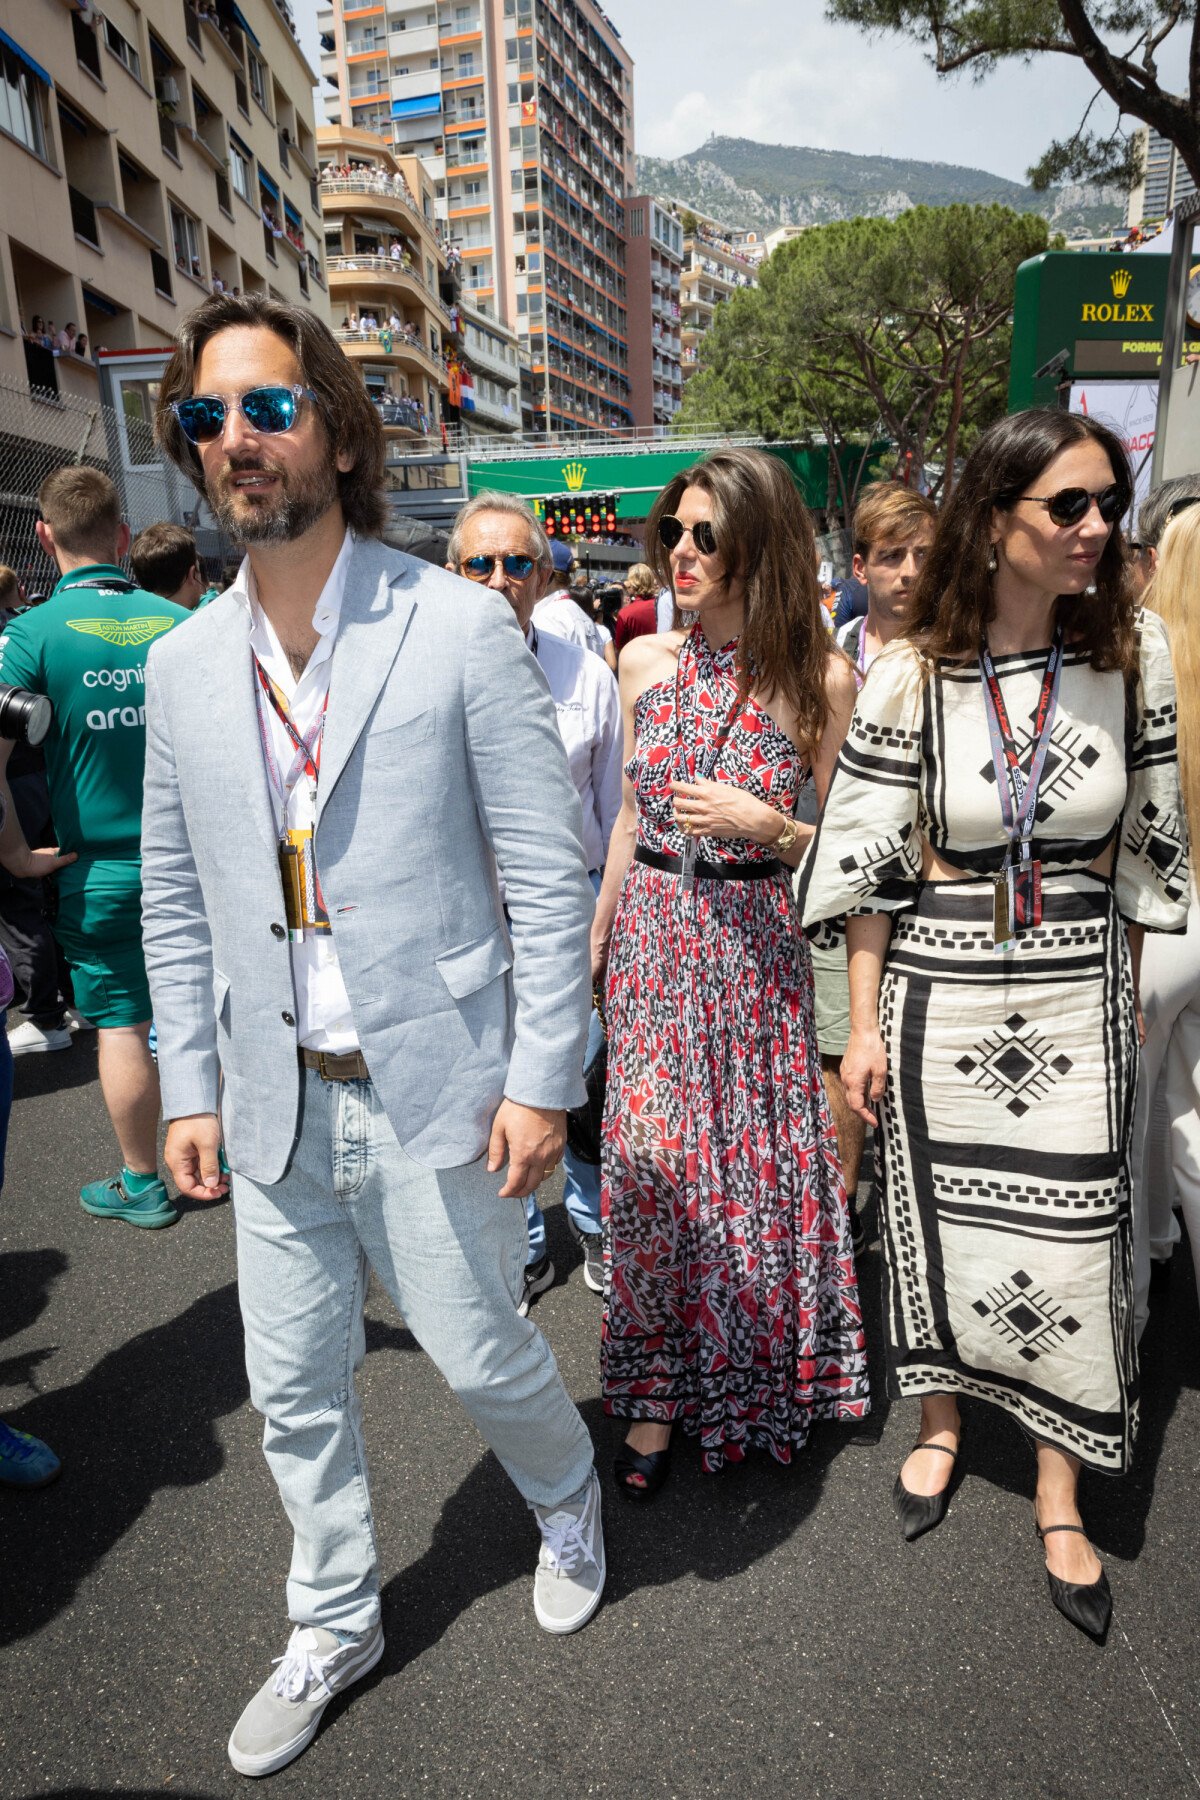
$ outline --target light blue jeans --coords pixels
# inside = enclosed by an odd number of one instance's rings
[[[602,1230],[600,1180],[601,1166],[582,1162],[567,1147],[563,1157],[564,1181],[564,1206],[579,1232],[586,1235],[600,1234]],[[535,1190],[525,1200],[527,1233],[527,1265],[538,1262],[547,1250],[545,1222]],[[602,1048],[603,1034],[598,1014],[592,1009],[584,1061],[585,1073]],[[589,875],[595,894],[599,893],[602,873],[593,870]]]
[[[441,1171],[418,1164],[401,1149],[370,1082],[326,1082],[309,1070],[304,1078],[301,1134],[288,1172],[279,1183],[259,1186],[234,1171],[232,1186],[237,1233],[239,1288],[252,1402],[265,1419],[264,1452],[295,1534],[287,1597],[291,1621],[354,1633],[372,1628],[380,1613],[378,1564],[355,1374],[365,1354],[363,1307],[369,1269],[375,1271],[415,1338],[441,1372],[529,1505],[552,1508],[580,1491],[593,1468],[592,1444],[543,1336],[516,1312],[526,1252],[522,1201],[497,1198],[503,1177],[486,1173],[485,1160]]]
[[[563,1157],[564,1181],[564,1203],[569,1216],[582,1234],[598,1234],[602,1231],[600,1183],[601,1166],[582,1162],[567,1147]],[[527,1262],[531,1264],[541,1259],[546,1249],[545,1221],[535,1191],[526,1198]],[[604,1043],[598,1014],[592,1010],[584,1066],[586,1071]]]

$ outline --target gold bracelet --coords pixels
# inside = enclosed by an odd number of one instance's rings
[[[787,818],[779,836],[775,841],[774,847],[785,854],[791,850],[799,835],[799,826],[795,818]]]

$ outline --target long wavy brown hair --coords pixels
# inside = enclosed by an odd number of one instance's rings
[[[796,715],[803,748],[810,756],[819,742],[827,717],[826,679],[830,642],[823,622],[814,532],[806,509],[786,466],[776,457],[751,449],[720,450],[674,477],[655,501],[646,524],[647,554],[657,578],[674,589],[670,556],[657,535],[660,518],[674,514],[687,487],[699,488],[711,499],[713,529],[727,587],[740,577],[745,588],[745,616],[737,652],[738,689],[744,699],[755,685],[767,699],[781,693]]]
[[[1142,597],[1142,603],[1161,617],[1167,629],[1175,677],[1180,778],[1191,845],[1200,845],[1200,610],[1195,602],[1200,583],[1200,506],[1192,506],[1169,522],[1159,542],[1157,568]]]
[[[988,428],[970,455],[952,495],[939,518],[934,541],[915,585],[907,635],[931,663],[939,659],[962,660],[975,658],[994,609],[990,562],[992,513],[1009,510],[1063,450],[1092,441],[1106,451],[1116,483],[1132,498],[1133,484],[1127,457],[1120,439],[1096,419],[1042,407],[1010,416]],[[1127,554],[1119,525],[1113,527],[1095,568],[1095,593],[1060,597],[1057,617],[1068,638],[1087,651],[1096,670],[1119,670],[1129,676],[1136,668],[1134,602],[1126,571]]]

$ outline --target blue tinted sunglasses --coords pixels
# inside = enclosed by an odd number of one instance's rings
[[[271,385],[250,390],[230,402],[217,396],[195,396],[172,403],[172,409],[185,436],[194,444],[208,443],[222,435],[230,409],[237,408],[255,433],[275,435],[289,431],[297,421],[300,400],[306,398],[315,403],[316,397],[311,389],[303,385]]]
[[[471,580],[483,582],[490,580],[497,561],[501,563],[505,573],[510,579],[526,580],[532,572],[535,565],[535,558],[520,554],[508,554],[501,557],[485,554],[481,554],[465,559],[461,566],[463,573]]]

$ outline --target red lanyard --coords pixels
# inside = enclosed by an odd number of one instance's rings
[[[743,708],[743,700],[740,691],[735,694],[731,708],[719,731],[706,766],[703,773],[697,774],[693,761],[690,772],[690,779],[694,781],[711,779],[721,754],[732,733],[735,724]],[[675,681],[675,711],[676,757],[681,757],[684,749],[682,739],[681,716],[681,702],[682,698],[681,679],[682,662],[684,650],[691,648],[691,640],[701,628],[698,623],[692,629],[692,633],[681,649],[677,662]]]
[[[255,653],[254,664],[261,689],[298,752],[287,779],[280,778],[280,786],[285,809],[301,772],[307,775],[315,791],[319,775],[324,726],[328,703],[328,687],[325,695],[318,720],[306,738],[300,734],[280,693]]]

